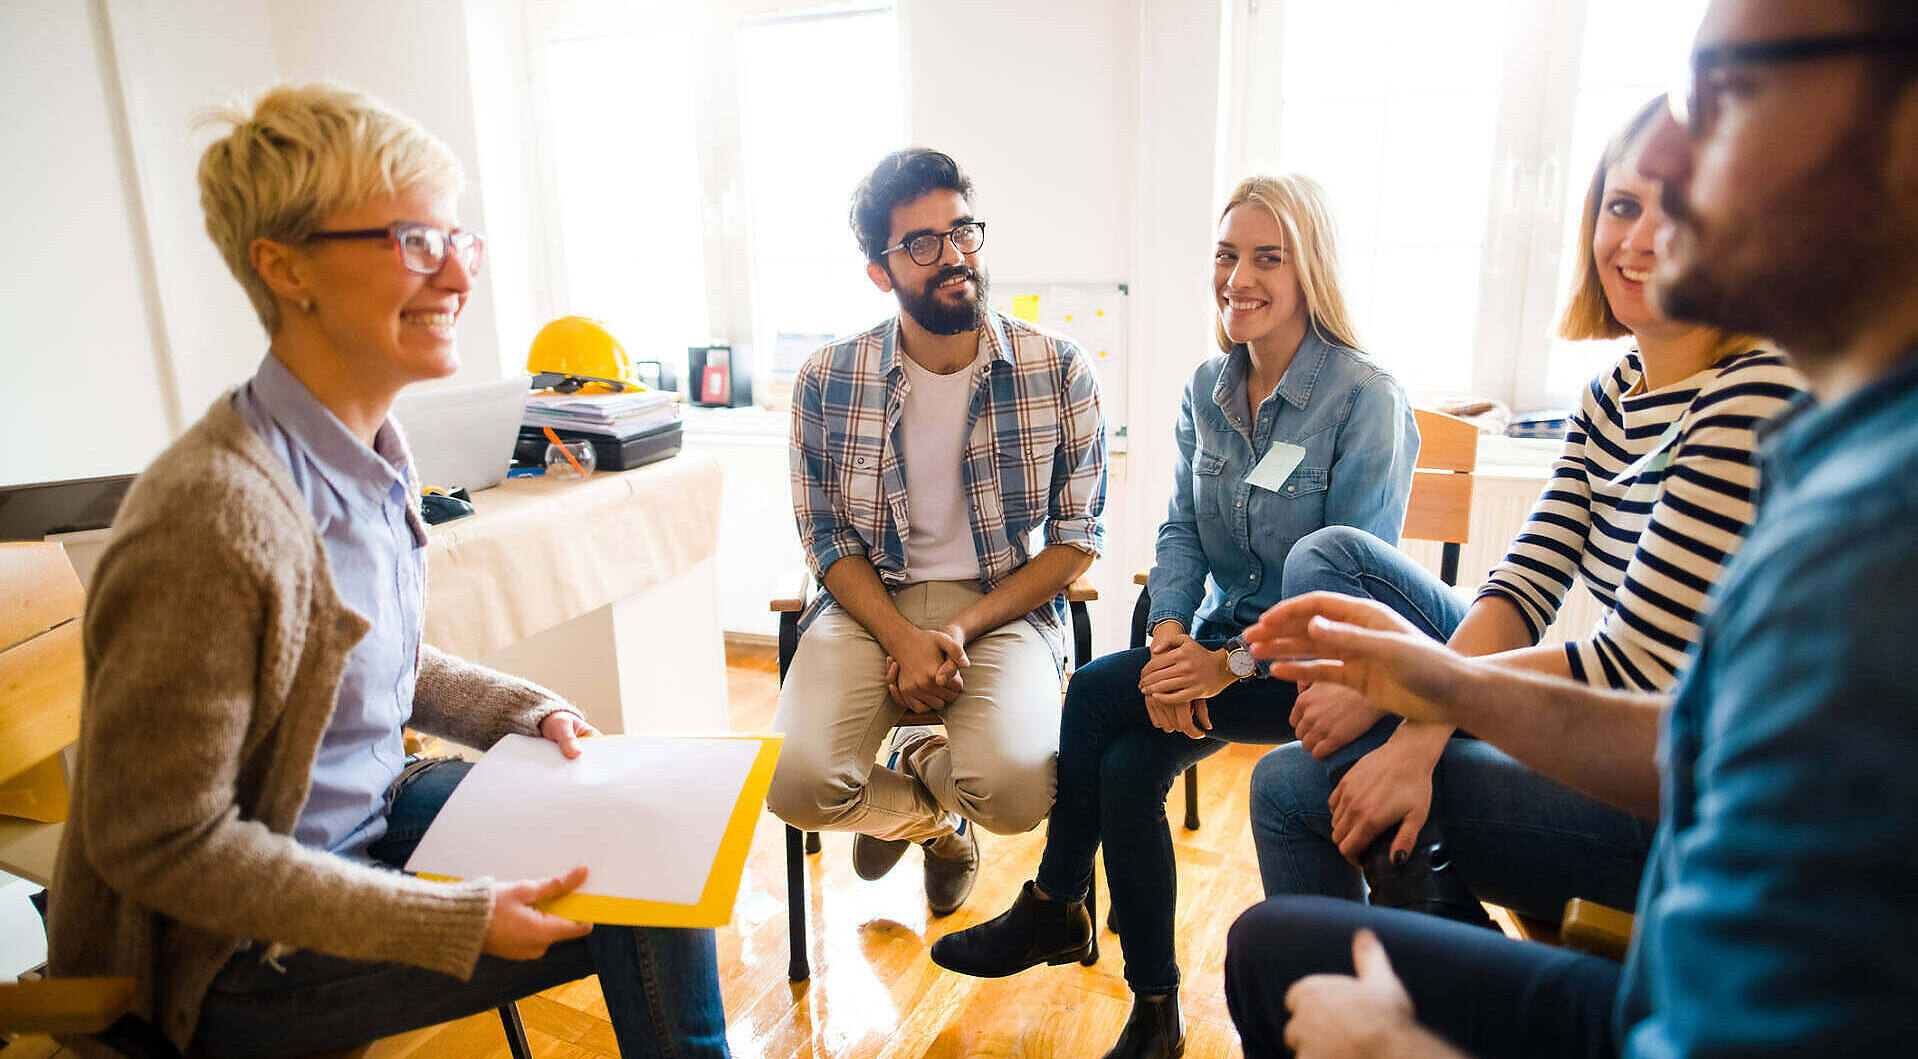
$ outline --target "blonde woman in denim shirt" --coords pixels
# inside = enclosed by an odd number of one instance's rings
[[[1360,352],[1338,284],[1331,225],[1322,190],[1308,178],[1248,178],[1234,191],[1220,217],[1212,278],[1220,350],[1192,374],[1179,412],[1174,490],[1149,580],[1151,645],[1102,657],[1074,675],[1064,703],[1056,800],[1040,871],[1011,909],[989,923],[940,939],[932,959],[951,970],[991,977],[1088,956],[1094,931],[1086,906],[1095,849],[1105,839],[1107,872],[1134,1002],[1132,1015],[1109,1057],[1174,1056],[1184,1049],[1173,947],[1175,866],[1163,804],[1172,781],[1188,767],[1232,741],[1289,742],[1294,685],[1266,677],[1233,635],[1289,592],[1282,570],[1294,542],[1326,525],[1350,525],[1396,541],[1403,519],[1419,442],[1413,416],[1399,383]]]

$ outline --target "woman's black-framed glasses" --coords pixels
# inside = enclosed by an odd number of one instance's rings
[[[1795,63],[1853,54],[1908,54],[1918,47],[1918,33],[1867,33],[1723,43],[1699,47],[1692,52],[1682,82],[1668,93],[1667,104],[1675,123],[1699,137],[1711,129],[1718,112],[1718,99],[1725,87],[1726,67],[1736,64],[1771,65]]]
[[[483,255],[484,239],[479,233],[456,229],[450,231],[423,223],[402,221],[382,228],[322,231],[311,233],[313,239],[391,239],[402,267],[416,273],[431,275],[443,270],[449,254],[457,257],[465,271],[475,274],[479,271]]]
[[[950,241],[954,250],[962,256],[975,253],[982,248],[985,235],[985,222],[969,221],[960,224],[943,233],[924,232],[913,235],[896,245],[886,248],[882,253],[889,254],[903,249],[913,262],[921,266],[929,266],[936,263],[942,256],[945,242]]]

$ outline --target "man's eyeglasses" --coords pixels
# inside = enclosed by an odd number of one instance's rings
[[[954,250],[962,256],[975,253],[983,247],[985,223],[971,220],[942,233],[925,232],[913,235],[896,245],[886,248],[881,254],[904,250],[913,262],[921,266],[931,266],[942,257],[945,242],[950,241]]]
[[[485,242],[480,234],[459,229],[449,231],[422,223],[401,221],[383,228],[322,231],[312,233],[312,239],[392,239],[401,265],[414,273],[433,275],[444,269],[449,254],[456,255],[465,271],[475,273],[479,272]]]
[[[1918,33],[1867,33],[1743,42],[1727,42],[1694,49],[1683,82],[1667,94],[1668,106],[1675,122],[1698,137],[1711,129],[1719,109],[1719,99],[1726,86],[1726,67],[1736,64],[1771,65],[1794,63],[1852,54],[1907,54],[1918,47]]]

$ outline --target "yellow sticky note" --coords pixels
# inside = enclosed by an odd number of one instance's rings
[[[1036,324],[1039,319],[1039,295],[1013,295],[1012,315],[1016,317]]]

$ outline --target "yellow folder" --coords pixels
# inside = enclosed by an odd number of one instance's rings
[[[686,904],[626,898],[577,891],[560,896],[540,905],[544,910],[576,921],[630,926],[719,927],[729,923],[752,838],[783,742],[783,735],[771,734],[709,733],[672,733],[677,735],[757,741],[760,745],[729,818],[698,901]],[[421,873],[422,878],[450,880],[450,877]]]

